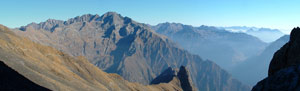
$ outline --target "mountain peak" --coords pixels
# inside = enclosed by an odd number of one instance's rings
[[[121,15],[115,12],[106,12],[106,13],[102,15],[104,16],[121,16]]]
[[[123,23],[124,19],[124,17],[123,17],[119,14],[115,12],[108,12],[104,14],[103,14],[100,19],[101,20],[105,22],[103,23],[115,24],[119,24]]]
[[[97,14],[85,14],[81,16],[77,16],[73,18],[69,19],[66,21],[51,19],[49,19],[44,22],[38,23],[39,24],[33,23],[26,25],[28,26],[23,26],[18,29],[21,29],[19,30],[26,31],[28,27],[32,27],[32,28],[37,30],[42,29],[53,32],[55,29],[56,28],[60,26],[70,25],[71,24],[80,22],[78,23],[80,23],[96,21],[103,21],[103,23],[114,24],[118,25],[123,23],[124,21],[128,23],[133,21],[130,18],[126,17],[125,18],[123,17],[119,14],[115,12],[108,12],[100,16]]]
[[[106,13],[101,16],[103,20],[104,19],[107,18],[114,19],[119,18],[123,18],[121,15],[115,12],[108,12]]]
[[[122,19],[122,16],[119,14],[115,12],[108,12],[106,13],[101,16],[97,15],[99,14],[92,15],[94,14],[85,14],[81,16],[78,16],[74,18],[69,19],[67,24],[71,24],[75,22],[84,22],[99,21],[103,20],[105,21],[115,19]]]
[[[297,27],[292,30],[290,36],[291,34],[290,38],[291,43],[292,42],[298,39],[299,36],[300,38],[300,28],[298,27]]]
[[[98,14],[94,15],[90,14],[85,14],[85,15],[74,17],[76,18],[72,18],[68,20],[67,21],[65,24],[71,24],[77,22],[90,22],[96,20],[100,19],[99,18],[99,15]]]

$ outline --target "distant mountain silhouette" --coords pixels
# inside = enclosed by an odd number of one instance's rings
[[[299,46],[300,40],[300,28],[298,27],[293,29],[290,36],[290,40],[275,53],[272,59],[270,64],[268,73],[268,77],[257,83],[258,84],[254,86],[252,90],[255,91],[299,91],[300,89],[299,81],[300,73],[299,75],[300,69],[300,60],[300,44]]]
[[[238,74],[233,76],[241,81],[251,85],[252,86],[254,86],[256,83],[258,81],[266,77],[267,77],[267,75],[269,64],[272,58],[274,53],[278,50],[286,43],[289,41],[289,35],[286,35],[282,37],[268,45],[264,51],[260,54],[259,55],[248,58],[247,60],[237,65],[238,66],[233,69],[234,74]]]
[[[244,26],[243,27],[239,26],[234,26],[230,27],[222,27],[222,29],[224,29],[234,32],[241,32],[246,33],[250,35],[252,35],[259,38],[260,39],[265,42],[272,42],[276,40],[284,35],[285,34],[280,31],[281,30],[276,29],[264,28],[248,27]],[[271,35],[273,36],[268,36]]]
[[[174,43],[166,37],[158,34],[145,24],[143,24],[136,22],[130,18],[121,16],[121,15],[114,12],[109,12],[101,16],[89,14],[72,18],[66,21],[54,20],[50,20],[37,24],[33,23],[15,30],[13,31],[19,35],[27,37],[32,40],[39,43],[54,47],[73,56],[83,55],[92,63],[103,70],[109,73],[116,73],[128,80],[132,82],[138,82],[146,85],[148,84],[168,67],[177,68],[184,65],[190,73],[191,78],[198,90],[211,90],[220,91],[224,90],[237,91],[243,90],[244,91],[250,90],[249,87],[232,78],[230,74],[211,61],[202,60],[198,55],[193,55],[182,49],[177,47],[175,43]]]
[[[257,38],[250,35],[248,35],[244,33],[235,33],[229,32],[223,29],[219,29],[216,27],[206,26],[194,27],[189,25],[185,25],[178,23],[170,23],[166,22],[168,23],[162,23],[152,27],[155,31],[168,37],[173,40],[185,49],[194,54],[197,54],[206,59],[209,59],[215,62],[223,68],[224,68],[229,71],[231,71],[234,66],[238,63],[252,56],[254,56],[261,52],[267,45],[267,44],[261,41]]]

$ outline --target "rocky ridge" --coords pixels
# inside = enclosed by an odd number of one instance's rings
[[[185,67],[183,66],[182,65],[178,71],[178,69],[174,69],[170,67],[163,72],[152,81],[151,80],[151,84],[169,83],[169,82],[173,80],[169,78],[171,77],[172,79],[173,77],[177,77],[180,81],[181,86],[184,91],[192,91],[196,90],[193,86],[193,84],[188,73],[189,73]]]
[[[36,43],[26,38],[18,36],[6,27],[1,25],[0,26],[0,61],[6,65],[31,81],[39,85],[51,90],[62,91],[108,91],[142,91],[163,91],[161,90],[178,91],[176,90],[182,91],[180,78],[175,77],[168,83],[163,83],[155,85],[147,85],[147,86],[136,83],[132,83],[125,80],[120,76],[116,74],[109,74],[101,70],[92,64],[82,56],[76,57],[69,56],[69,55],[57,50],[54,48]],[[13,85],[5,84],[1,85],[4,78],[1,78],[0,87],[6,86],[0,89],[5,89],[7,86],[4,85],[14,86]],[[187,72],[183,74],[188,74]],[[6,74],[1,74],[2,76]],[[22,84],[21,82],[17,84]]]
[[[89,14],[73,18],[62,22],[58,19],[59,23],[53,24],[50,22],[43,22],[36,24],[38,27],[33,26],[30,24],[14,30],[16,34],[27,37],[35,42],[50,46],[62,51],[72,56],[85,56],[90,62],[106,72],[111,73],[116,73],[128,80],[132,82],[138,82],[145,85],[150,84],[151,81],[169,67],[178,68],[181,66],[185,66],[190,73],[191,78],[198,90],[214,90],[218,91],[225,90],[237,91],[242,90],[251,90],[248,86],[244,85],[240,82],[232,78],[231,75],[214,63],[207,60],[206,61],[197,55],[193,55],[186,51],[176,46],[177,45],[164,36],[158,34],[145,24],[136,22],[130,18],[121,16],[121,15],[114,12],[109,12],[101,16]],[[42,28],[44,27],[50,27],[48,28]]]

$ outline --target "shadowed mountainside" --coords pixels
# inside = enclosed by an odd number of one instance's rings
[[[17,36],[11,31],[7,28],[1,25],[0,26],[0,61],[4,63],[8,66],[16,71],[28,79],[37,84],[50,89],[50,90],[63,91],[100,91],[98,90],[105,91],[142,91],[160,91],[164,90],[175,91],[177,90],[182,91],[180,78],[175,77],[168,83],[163,83],[156,85],[150,85],[146,86],[136,83],[132,83],[125,80],[120,76],[116,74],[109,74],[104,72],[92,64],[87,60],[81,56],[75,58],[53,48],[48,46],[44,46],[33,42],[26,38]],[[9,85],[8,83],[4,85]],[[3,74],[0,75],[3,76]]]
[[[299,73],[300,71],[300,45],[300,28],[298,27],[293,29],[290,36],[290,40],[282,47],[275,53],[272,59],[270,64],[268,73],[268,77],[261,81],[257,83],[258,84],[254,86],[252,90],[255,91],[284,91],[282,90],[291,91],[299,91],[300,89],[299,79],[300,75]]]
[[[192,80],[199,90],[214,90],[218,91],[225,90],[237,91],[242,90],[249,90],[249,87],[232,78],[231,75],[214,63],[210,61],[204,61],[199,56],[191,54],[184,50],[179,48],[167,38],[156,33],[147,25],[136,22],[127,17],[124,17],[114,12],[109,12],[101,16],[89,14],[77,17],[64,21],[50,19],[45,22],[42,22],[38,24],[33,23],[15,30],[13,31],[22,36],[25,36],[36,42],[54,47],[73,56],[83,55],[92,63],[103,70],[109,73],[116,73],[128,80],[132,82],[138,82],[144,84],[150,84],[151,81],[169,67],[176,68],[180,67],[181,65],[185,66],[189,70]]]
[[[184,91],[194,91],[195,89],[193,86],[192,88],[193,84],[189,77],[190,77],[189,74],[186,73],[189,73],[185,67],[183,66],[182,65],[178,71],[178,69],[174,69],[170,67],[163,72],[152,81],[151,80],[151,84],[167,83],[168,83],[173,80],[169,78],[177,77],[180,81],[181,86]]]

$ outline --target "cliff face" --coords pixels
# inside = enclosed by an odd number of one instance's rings
[[[152,81],[151,80],[151,84],[167,83],[169,83],[169,82],[173,80],[169,78],[174,78],[174,77],[179,79],[181,87],[184,91],[194,91],[196,90],[190,78],[189,72],[187,70],[184,66],[181,66],[178,72],[178,69],[174,69],[170,67],[167,69],[165,71]]]
[[[194,89],[192,82],[188,73],[189,73],[187,69],[183,66],[181,66],[178,73],[177,72],[177,76],[180,82],[181,86],[181,88],[185,91],[193,91]]]
[[[0,25],[0,63],[5,63],[0,65],[0,74],[1,72],[0,84],[1,90],[15,90],[9,88],[11,87],[19,89],[15,87],[22,86],[22,90],[26,90],[28,87],[28,90],[48,90],[44,88],[57,91],[122,91],[160,91],[164,90],[173,91],[182,91],[180,78],[174,78],[168,83],[163,83],[155,85],[149,85],[147,86],[136,83],[132,83],[125,80],[120,76],[116,74],[109,74],[101,70],[92,64],[82,56],[77,57],[73,57],[66,54],[51,47],[42,45],[34,42],[26,38],[18,36],[4,26]],[[18,74],[12,73],[14,75],[13,78],[5,79],[6,75],[11,75],[9,74],[2,74],[2,72],[13,71],[13,70],[19,73]],[[15,82],[2,83],[10,79]],[[20,75],[25,76],[19,79]],[[45,87],[46,88],[39,87],[38,85]],[[2,68],[4,64],[7,65]]]
[[[265,90],[272,91],[276,91],[289,90],[287,91],[296,90],[296,91],[300,90],[299,78],[300,76],[299,72],[300,58],[300,28],[296,27],[298,28],[294,28],[291,33],[289,42],[287,43],[275,53],[269,67],[268,77],[265,79],[259,82],[253,89],[253,90],[258,91],[267,91]]]
[[[186,51],[176,46],[177,45],[164,36],[160,35],[155,32],[147,25],[136,22],[130,18],[121,16],[121,15],[114,12],[109,12],[101,16],[89,14],[73,18],[66,21],[54,20],[49,20],[37,24],[33,23],[15,30],[13,31],[18,35],[27,37],[33,41],[39,43],[53,47],[66,53],[72,56],[76,56],[83,55],[94,65],[108,73],[116,73],[128,80],[132,82],[138,82],[145,85],[150,84],[151,81],[169,67],[178,68],[181,66],[185,66],[190,73],[191,78],[195,85],[200,90],[214,90],[219,91],[226,90],[231,91],[250,90],[250,88],[237,80],[233,79],[230,74],[211,61],[206,61],[197,55],[193,55]]]
[[[300,29],[297,27],[292,30],[290,37],[290,41],[283,46],[280,50],[275,53],[273,58],[270,64],[269,69],[269,76],[271,76],[277,71],[283,68],[284,68],[295,65],[299,65],[300,63]]]
[[[300,66],[289,66],[291,67],[284,68],[276,72],[271,76],[269,76],[263,80],[257,83],[256,86],[253,87],[252,91],[299,91],[300,89],[299,81],[300,73]]]

